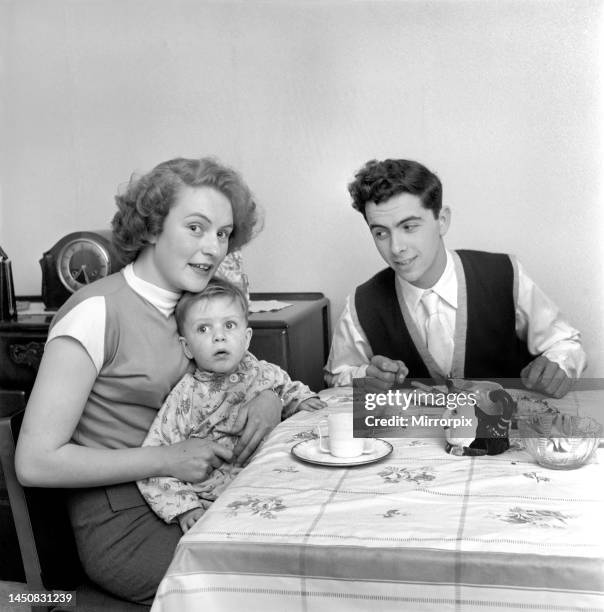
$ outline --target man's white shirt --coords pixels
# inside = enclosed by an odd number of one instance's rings
[[[536,356],[543,354],[551,361],[558,364],[569,376],[574,378],[579,377],[586,365],[586,357],[580,342],[580,332],[564,320],[558,308],[527,274],[524,268],[515,258],[511,258],[515,269],[515,326],[517,336],[526,342],[529,352]],[[373,353],[370,344],[359,322],[356,312],[353,294],[347,297],[344,309],[334,332],[329,358],[324,369],[326,382],[330,386],[351,386],[353,378],[364,377]],[[449,332],[452,341],[455,333],[458,307],[458,285],[457,273],[451,253],[447,251],[446,267],[440,278],[431,289],[440,297],[438,307],[444,328]],[[416,326],[422,342],[426,344],[426,312],[420,300],[426,290],[418,288],[395,275],[398,297],[402,298]],[[451,341],[451,354],[454,347]]]

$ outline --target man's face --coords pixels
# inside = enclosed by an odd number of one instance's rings
[[[442,238],[448,230],[450,219],[450,210],[444,206],[435,220],[432,210],[424,208],[419,197],[408,193],[401,193],[380,204],[369,202],[365,210],[366,219],[378,250],[382,257],[400,278],[420,288],[431,288],[443,273],[446,265],[446,254]]]
[[[246,320],[239,302],[230,296],[213,296],[210,298],[199,301],[192,305],[186,316],[181,342],[186,356],[194,359],[199,369],[223,374],[234,372],[249,346],[252,332],[251,328],[247,327]]]

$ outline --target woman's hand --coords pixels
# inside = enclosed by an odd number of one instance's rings
[[[197,438],[190,439],[163,447],[166,456],[164,475],[173,477],[184,482],[196,483],[205,480],[213,470],[218,467],[224,462],[231,462],[234,453],[219,444],[208,440]]]
[[[243,465],[249,458],[272,429],[281,422],[282,403],[275,392],[268,390],[263,392],[248,402],[241,408],[237,419],[231,430],[226,432],[232,435],[241,435],[233,451],[236,465]]]

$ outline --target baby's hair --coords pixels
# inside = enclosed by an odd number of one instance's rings
[[[246,296],[238,286],[224,279],[215,277],[211,279],[206,288],[197,293],[185,292],[178,301],[175,311],[175,317],[179,333],[183,335],[186,318],[189,311],[194,304],[204,301],[210,300],[216,297],[230,297],[239,305],[247,324],[248,318],[248,304]]]

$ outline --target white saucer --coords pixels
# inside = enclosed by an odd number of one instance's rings
[[[372,452],[349,458],[335,457],[328,453],[320,450],[319,445],[319,440],[313,439],[300,442],[291,448],[291,453],[297,458],[308,463],[326,466],[343,466],[347,467],[368,464],[376,462],[384,458],[392,453],[393,449],[392,445],[384,440],[380,439],[373,439],[374,444],[374,448]]]

